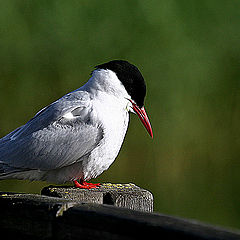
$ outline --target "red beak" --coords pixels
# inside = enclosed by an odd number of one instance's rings
[[[136,113],[145,127],[151,137],[153,138],[153,134],[150,122],[147,115],[145,108],[143,107],[140,109],[134,102],[130,100],[132,104],[133,108],[132,106],[133,109]]]

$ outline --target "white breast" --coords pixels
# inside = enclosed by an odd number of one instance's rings
[[[109,168],[109,167],[114,161],[118,154],[124,139],[127,130],[129,119],[129,114],[126,106],[128,105],[128,100],[124,99],[120,103],[120,100],[115,97],[111,96],[107,96],[104,94],[105,96],[98,96],[99,101],[94,101],[93,112],[96,118],[101,120],[101,126],[104,135],[98,147],[95,148],[91,153],[88,159],[83,162],[83,169],[84,179],[88,180],[96,177]],[[102,97],[104,98],[104,105],[102,101],[101,102]]]
[[[83,175],[86,181],[99,175],[111,165],[117,156],[122,144],[127,130],[129,119],[129,109],[130,103],[129,101],[130,97],[126,90],[117,76],[113,71],[100,69],[93,71],[91,79],[80,89],[87,91],[90,95],[92,100],[92,106],[91,119],[101,127],[103,131],[103,137],[99,144],[90,154],[88,158],[82,162],[83,171]]]

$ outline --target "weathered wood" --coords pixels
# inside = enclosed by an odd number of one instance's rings
[[[75,239],[80,236],[84,239],[120,239],[118,240],[127,239],[147,239],[153,236],[158,239],[166,239],[177,240],[181,239],[186,240],[240,240],[240,232],[235,232],[201,223],[193,220],[187,220],[182,218],[178,218],[161,214],[153,213],[147,213],[139,211],[130,210],[125,208],[117,208],[113,206],[94,204],[87,204],[85,205],[77,205],[65,212],[64,213],[64,217],[59,219],[58,223],[60,227],[59,228],[58,235],[59,239],[65,239],[69,236],[69,239]],[[70,224],[72,230],[68,234],[64,231]]]
[[[22,194],[4,193],[0,193],[0,223],[1,235],[11,239],[49,239],[52,237],[53,227],[53,221],[58,217],[62,215],[64,211],[76,204],[79,204],[79,202],[72,201],[63,199],[50,197],[31,194]]]
[[[151,212],[153,211],[153,195],[148,191],[139,187],[132,183],[125,184],[121,184],[103,183],[100,187],[92,189],[81,189],[73,187],[66,187],[52,186],[46,187],[40,192],[44,195],[63,198],[66,199],[75,200],[88,203],[95,203],[113,205],[118,207],[122,207],[140,211]]]
[[[0,210],[1,214],[0,221],[0,227],[2,236],[9,238],[21,240],[22,239],[66,239],[70,240],[83,239],[103,239],[107,240],[138,239],[148,239],[151,235],[161,239],[208,240],[206,239],[217,240],[240,240],[240,232],[227,230],[222,228],[215,227],[190,220],[154,213],[149,213],[101,204],[81,203],[77,201],[59,198],[27,194],[18,194],[0,193]]]

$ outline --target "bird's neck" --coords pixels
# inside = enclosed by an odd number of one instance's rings
[[[116,74],[112,71],[111,70],[97,69],[92,72],[92,76],[89,80],[83,87],[84,89],[90,93],[94,94],[99,91],[103,92],[110,95],[113,95],[119,98],[130,98],[129,94],[128,94],[120,80],[118,78]]]

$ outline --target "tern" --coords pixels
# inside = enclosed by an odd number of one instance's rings
[[[26,179],[32,181],[45,181],[57,183],[63,183],[73,180],[75,187],[89,189],[98,187],[101,184],[95,184],[86,182],[100,175],[103,171],[107,170],[117,157],[124,139],[128,127],[129,119],[129,111],[137,114],[150,136],[153,137],[151,125],[144,106],[144,101],[146,93],[146,87],[144,79],[142,75],[136,66],[124,60],[114,60],[95,67],[88,82],[78,89],[67,94],[41,110],[31,119],[26,123],[0,139],[0,180],[5,179]]]

